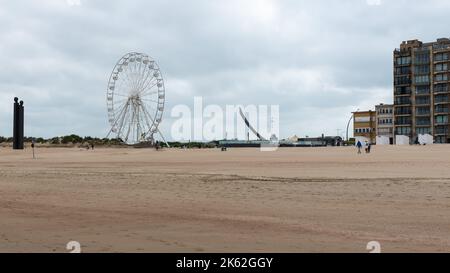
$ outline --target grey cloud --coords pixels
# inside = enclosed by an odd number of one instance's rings
[[[170,108],[177,104],[192,104],[194,96],[203,96],[206,102],[212,104],[280,104],[283,136],[294,134],[317,135],[323,133],[334,134],[345,125],[350,111],[392,100],[392,51],[403,40],[418,38],[426,41],[449,35],[446,22],[450,8],[448,1],[438,0],[426,1],[386,0],[379,6],[369,6],[365,0],[281,1],[262,0],[246,1],[180,1],[127,1],[81,0],[82,6],[68,6],[66,0],[19,1],[1,1],[0,10],[0,135],[10,135],[12,97],[16,95],[23,97],[27,106],[27,134],[38,136],[74,133],[104,137],[108,131],[105,101],[106,82],[117,59],[129,51],[145,51],[159,62],[166,80],[168,110],[163,128],[167,135],[170,131]]]

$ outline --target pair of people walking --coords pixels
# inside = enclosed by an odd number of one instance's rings
[[[366,141],[365,144],[365,152],[368,154],[370,154],[371,150],[371,145],[370,143]],[[361,154],[362,153],[362,149],[363,145],[361,142],[362,141],[358,141],[356,145],[358,149],[358,154]]]

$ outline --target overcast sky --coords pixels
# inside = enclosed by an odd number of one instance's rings
[[[286,137],[295,134],[301,136],[336,135],[338,129],[344,130],[351,110],[374,108],[375,103],[392,103],[392,52],[403,40],[416,39],[431,41],[441,37],[450,37],[449,23],[450,1],[446,0],[318,0],[314,1],[228,0],[160,0],[131,0],[125,1],[85,0],[56,0],[0,0],[0,135],[11,136],[13,96],[18,96],[26,102],[26,135],[47,137],[75,133],[80,135],[104,137],[108,132],[105,92],[110,73],[117,60],[127,52],[134,51],[146,53],[156,59],[162,69],[166,85],[167,106],[162,127],[166,135],[170,135],[171,123],[170,110],[177,104],[193,105],[193,96],[203,96],[205,104],[280,104],[281,136]]]

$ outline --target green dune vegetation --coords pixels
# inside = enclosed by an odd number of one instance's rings
[[[85,145],[106,146],[124,146],[123,141],[119,139],[99,138],[87,136],[83,137],[73,134],[70,135],[57,137],[48,138],[38,137],[25,137],[24,139],[25,143],[29,143],[35,142],[37,146],[44,146],[65,147],[73,147]],[[12,137],[4,137],[0,136],[0,146],[8,146],[12,145],[13,139]]]
[[[120,139],[100,138],[88,136],[82,137],[75,134],[69,135],[49,138],[37,137],[25,137],[23,141],[29,145],[34,141],[37,147],[85,147],[89,146],[93,144],[97,147],[130,147],[126,144]],[[218,147],[218,142],[215,141],[211,142],[169,142],[170,148],[179,148],[196,149],[214,148]],[[12,146],[13,138],[0,136],[0,147],[7,147]],[[160,145],[163,147],[166,145]]]

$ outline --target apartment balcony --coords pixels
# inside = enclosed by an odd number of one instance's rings
[[[443,115],[450,113],[450,109],[448,108],[444,108],[438,107],[440,108],[435,108],[434,114],[436,115],[445,114]]]
[[[434,69],[433,74],[448,73],[449,71],[449,69],[445,70],[435,70]]]
[[[438,126],[445,126],[449,125],[449,121],[435,121],[435,124],[433,125]]]
[[[449,132],[448,128],[435,128],[434,134],[437,135],[448,135],[449,133]]]
[[[411,76],[407,75],[403,76],[398,76],[394,77],[394,85],[396,86],[407,85],[407,86],[411,85],[412,81],[412,80]]]
[[[427,117],[425,116],[430,116],[431,114],[431,112],[429,111],[427,112],[416,112],[416,116]]]
[[[434,64],[445,63],[449,61],[450,60],[446,60],[444,59],[440,60],[434,59],[433,62]]]
[[[410,119],[406,120],[398,120],[395,122],[395,126],[411,126],[412,124],[412,120]]]
[[[416,127],[427,127],[431,126],[431,122],[430,121],[428,122],[422,122],[416,123]]]
[[[435,99],[434,103],[435,105],[442,104],[448,104],[450,103],[450,99],[448,98],[444,99]]]
[[[399,87],[404,87],[402,86],[406,87],[411,85],[412,84],[412,80],[407,80],[403,81],[394,81],[394,86]]]
[[[396,68],[407,67],[412,65],[412,63],[406,63],[404,64],[394,64],[395,69]],[[407,75],[406,73],[405,75]]]
[[[397,123],[396,122],[395,127],[402,127],[406,126],[411,127],[412,125],[412,123]]]
[[[395,103],[395,106],[406,107],[412,106],[411,105],[411,103]],[[406,114],[408,114],[407,112]]]
[[[430,92],[425,92],[421,91],[423,92],[416,92],[415,95],[420,97],[429,96],[430,96]]]
[[[444,52],[449,50],[450,46],[449,44],[443,43],[438,43],[440,44],[434,44],[432,50],[433,48],[433,52]],[[445,43],[445,40],[447,40],[446,38],[444,41]]]
[[[434,92],[434,94],[446,94],[446,93],[450,92],[450,90],[448,89],[435,89]]]
[[[436,52],[433,56],[433,62],[435,63],[439,63],[448,62],[449,60],[449,56],[445,51],[447,51],[448,50],[444,50],[444,51],[440,52],[436,54]]]
[[[400,128],[396,128],[395,133],[395,135],[402,135],[411,136],[411,130],[410,128],[402,127],[398,127]]]
[[[407,105],[411,105],[411,99],[408,97],[400,97],[395,99],[395,105],[397,106],[404,105],[402,106]]]
[[[400,109],[396,109],[395,111],[395,115],[398,116],[408,116],[412,115],[412,111],[410,109],[406,110]]]
[[[399,91],[395,91],[394,94],[396,96],[409,96],[413,93],[412,92],[411,90],[403,90]]]
[[[448,78],[446,79],[434,79],[434,83],[438,83],[436,84],[442,83],[440,84],[445,83],[446,83],[450,80]]]
[[[399,66],[401,67],[396,67],[398,68],[394,70],[394,76],[397,77],[410,77],[412,72],[410,67],[408,66]]]
[[[414,104],[419,105],[430,105],[431,101],[428,99],[426,100],[416,100],[416,103]]]
[[[415,66],[424,65],[428,65],[432,62],[429,60],[423,60],[419,61],[415,61],[414,64]],[[429,74],[427,73],[422,73],[425,74]]]

